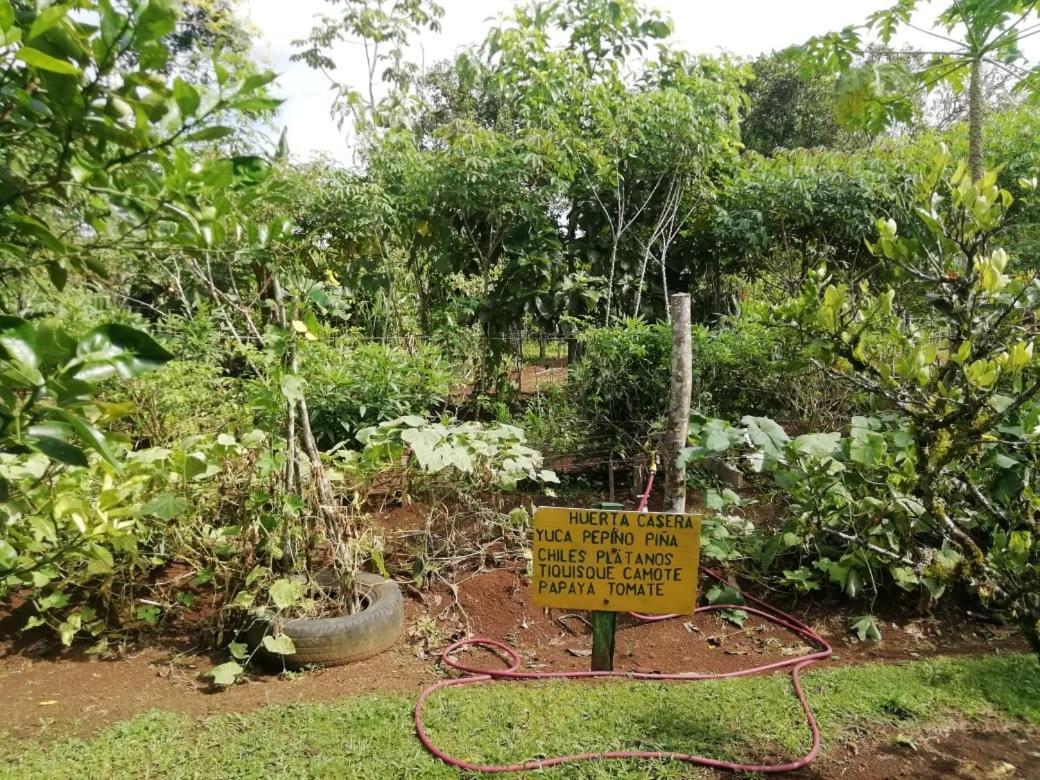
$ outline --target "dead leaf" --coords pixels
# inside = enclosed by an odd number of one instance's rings
[[[895,740],[895,744],[902,747],[906,747],[917,752],[917,745],[909,736],[901,734],[896,736]]]
[[[584,658],[592,656],[592,650],[567,648],[567,652],[574,656]]]
[[[925,633],[920,624],[916,623],[908,623],[903,629],[904,633],[916,639],[925,639]]]
[[[984,776],[987,780],[999,780],[1018,776],[1017,767],[1007,762],[996,762]]]

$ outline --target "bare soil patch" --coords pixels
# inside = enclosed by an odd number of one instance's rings
[[[751,616],[741,629],[713,613],[645,625],[623,615],[619,622],[616,668],[623,671],[660,672],[700,671],[720,674],[811,652],[798,636]],[[462,617],[474,634],[506,641],[517,648],[529,669],[577,670],[587,668],[592,635],[581,616],[569,616],[561,610],[548,611],[531,606],[528,580],[518,570],[498,569],[463,579],[458,587]],[[859,642],[847,631],[847,611],[838,612],[835,604],[805,600],[798,604],[785,604],[781,607],[801,617],[835,647],[834,663],[912,660],[940,655],[978,655],[1003,652],[1025,652],[1028,648],[1015,629],[958,614],[930,617],[910,617],[892,610],[879,610],[883,642]]]
[[[370,693],[397,693],[413,696],[440,675],[435,655],[450,641],[472,634],[507,641],[519,650],[524,668],[539,671],[588,669],[591,638],[582,617],[531,607],[528,582],[520,570],[498,569],[461,577],[454,589],[443,585],[419,596],[412,592],[406,603],[408,629],[405,638],[387,653],[360,663],[294,675],[258,674],[246,683],[216,691],[201,676],[224,657],[190,651],[192,636],[166,637],[115,660],[99,660],[73,650],[57,651],[49,640],[18,633],[24,617],[8,614],[0,618],[0,687],[5,693],[5,707],[0,708],[0,730],[15,738],[55,738],[69,734],[85,735],[111,724],[155,708],[200,716],[225,712],[245,712],[269,704],[324,700]],[[628,671],[671,672],[681,671],[728,672],[809,652],[799,637],[751,618],[742,630],[711,614],[647,625],[622,617],[618,641],[617,669]],[[883,643],[858,643],[846,634],[846,616],[826,602],[787,605],[834,643],[837,663],[908,660],[936,655],[981,654],[1025,651],[1025,646],[1013,630],[962,617],[911,618],[895,615],[885,617]],[[861,777],[850,759],[835,776]],[[881,758],[919,761],[924,757],[896,755]]]
[[[789,776],[811,780],[822,780],[826,778],[843,778],[849,780],[892,780],[906,778],[917,780],[1037,780],[1040,776],[1040,730],[1026,728],[963,727],[935,733],[911,740],[902,739],[896,734],[889,735],[883,740],[867,745],[855,743],[846,746],[844,751],[835,751],[816,762],[808,769]]]

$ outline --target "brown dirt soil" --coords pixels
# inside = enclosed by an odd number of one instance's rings
[[[225,658],[183,651],[184,637],[170,638],[165,648],[157,643],[116,660],[97,660],[73,651],[55,652],[52,641],[17,633],[25,617],[0,620],[0,686],[7,706],[0,708],[0,730],[15,738],[55,738],[69,733],[83,735],[155,707],[195,715],[248,711],[268,704],[331,699],[365,693],[394,692],[413,696],[438,677],[435,654],[450,641],[472,634],[508,641],[521,652],[522,668],[543,671],[588,669],[590,645],[589,630],[580,618],[531,607],[527,579],[519,572],[501,568],[462,577],[453,590],[445,585],[406,600],[407,635],[395,648],[380,656],[357,664],[289,676],[258,675],[246,683],[216,691],[200,676]],[[679,620],[640,626],[626,617],[621,619],[616,662],[618,670],[728,672],[809,652],[799,638],[753,619],[741,630],[712,615],[700,615],[691,620]],[[928,656],[1019,651],[1026,648],[1013,631],[979,622],[948,619],[884,620],[882,644],[860,643],[847,639],[845,619],[827,604],[794,607],[834,643],[837,663],[908,659]],[[852,759],[833,774],[814,776],[842,776],[856,768]]]
[[[207,655],[173,649],[185,646],[186,637],[172,637],[165,648],[156,643],[107,661],[73,650],[57,651],[48,639],[18,637],[10,619],[0,620],[0,690],[4,690],[4,707],[0,709],[0,732],[17,739],[47,739],[70,735],[87,735],[105,726],[155,708],[199,716],[228,712],[245,712],[270,704],[326,700],[361,694],[391,692],[416,693],[438,677],[432,662],[419,660],[404,640],[383,655],[353,664],[292,675],[259,674],[244,683],[218,690],[201,676],[225,659],[222,654]],[[406,604],[406,619],[411,625],[422,611],[419,605],[409,600]]]
[[[710,612],[687,620],[678,619],[654,624],[641,624],[625,616],[620,617],[616,665],[617,670],[665,672],[696,671],[722,673],[781,660],[810,652],[799,637],[752,616],[741,630]],[[527,669],[579,670],[588,668],[591,636],[581,617],[566,617],[562,610],[545,611],[530,604],[529,583],[521,573],[500,568],[463,579],[458,585],[461,616],[475,634],[509,642],[519,650]],[[913,619],[880,611],[879,623],[885,640],[880,643],[859,642],[847,633],[847,618],[825,603],[784,606],[804,619],[834,646],[835,656],[831,663],[858,663],[888,660],[905,660],[942,655],[971,655],[1028,650],[1016,630],[957,615]]]
[[[522,371],[512,370],[510,373],[512,381],[517,382],[519,392],[525,395],[535,394],[549,386],[566,384],[568,370],[565,359],[540,361],[536,364],[525,365]]]
[[[1040,730],[1025,728],[989,728],[984,725],[973,727],[965,724],[957,728],[907,740],[893,733],[884,740],[867,745],[852,743],[847,746],[843,756],[838,750],[820,759],[806,770],[787,776],[813,780],[828,778],[842,778],[848,780],[891,780],[906,778],[917,780],[1037,780],[1040,776]]]

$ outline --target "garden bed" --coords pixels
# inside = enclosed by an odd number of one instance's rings
[[[587,670],[591,645],[586,625],[578,617],[560,621],[561,611],[550,615],[528,603],[525,577],[509,568],[460,576],[456,590],[440,584],[421,596],[406,595],[406,638],[381,656],[347,666],[280,676],[259,674],[246,682],[218,692],[201,676],[223,657],[193,652],[194,636],[181,632],[163,637],[116,660],[97,660],[74,649],[58,653],[49,634],[18,633],[19,621],[12,616],[0,621],[0,680],[8,704],[0,713],[0,731],[17,738],[54,738],[72,733],[82,735],[156,707],[194,715],[249,711],[268,704],[327,700],[345,696],[376,693],[415,695],[438,676],[435,653],[450,640],[474,633],[507,642],[519,649],[525,670]],[[710,614],[689,619],[640,626],[623,619],[618,637],[617,666],[618,670],[727,672],[805,652],[797,637],[750,619],[742,630]],[[835,646],[835,656],[825,667],[878,661],[895,662],[942,656],[983,656],[1027,650],[1014,628],[968,619],[961,613],[925,618],[882,609],[882,643],[858,642],[847,632],[848,608],[806,599],[800,604],[786,604]]]

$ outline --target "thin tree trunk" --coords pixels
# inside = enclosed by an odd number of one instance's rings
[[[308,408],[305,398],[301,397],[295,406],[290,402],[290,421],[295,415],[295,423],[287,433],[287,442],[291,460],[296,460],[292,454],[296,448],[296,440],[299,440],[310,464],[311,478],[317,493],[320,515],[329,521],[335,517],[333,493],[322,463],[311,428]],[[284,328],[288,326],[284,296],[280,281],[276,275],[271,276],[271,288],[272,298],[275,304],[274,311],[277,324]],[[294,374],[298,374],[298,358],[294,346],[287,366]],[[294,413],[298,407],[299,415]]]
[[[332,490],[323,466],[318,448],[310,424],[308,406],[305,398],[301,397],[298,402],[299,408],[299,425],[302,443],[311,465],[311,472],[322,508],[322,513],[330,516],[334,514],[334,499]]]
[[[685,512],[686,499],[685,469],[678,466],[680,452],[686,447],[692,394],[691,302],[689,294],[677,294],[671,297],[672,327],[671,388],[667,424],[662,447],[665,472],[665,512]]]
[[[985,173],[984,139],[983,129],[985,114],[982,64],[980,59],[976,59],[972,64],[969,89],[969,169],[974,183],[982,179]]]
[[[618,239],[615,235],[613,241],[610,259],[607,289],[607,295],[605,321],[605,326],[609,328],[611,318],[614,281],[616,269],[616,265],[618,246]]]
[[[566,253],[567,257],[567,271],[569,275],[573,275],[576,265],[574,245],[578,223],[578,207],[576,202],[573,202],[568,216]],[[578,343],[576,338],[572,333],[567,336],[567,366],[575,362],[577,358],[577,347]],[[556,326],[559,328],[559,321]]]

